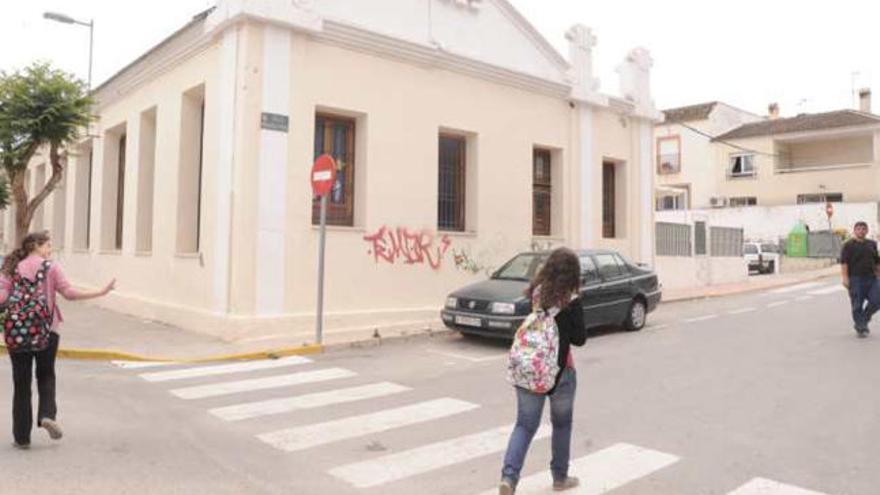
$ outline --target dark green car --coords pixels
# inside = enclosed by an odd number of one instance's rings
[[[449,294],[441,314],[442,321],[448,327],[463,333],[510,339],[531,310],[531,304],[524,294],[531,280],[549,256],[549,252],[525,252],[517,255],[506,263],[487,280],[461,288]],[[621,326],[633,332],[645,327],[648,314],[658,306],[663,294],[656,273],[649,269],[630,263],[616,252],[608,250],[585,250],[577,252],[581,265],[581,295],[586,326],[590,328],[613,325]]]

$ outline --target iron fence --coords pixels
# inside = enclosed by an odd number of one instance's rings
[[[657,256],[681,256],[688,257],[692,255],[691,232],[691,225],[683,224],[661,222],[655,224],[656,233],[655,238]]]
[[[710,255],[714,257],[743,257],[743,252],[744,232],[742,228],[716,227],[711,227],[710,232],[711,244]]]

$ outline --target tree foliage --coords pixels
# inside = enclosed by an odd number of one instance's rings
[[[8,182],[4,189],[10,187],[16,212],[16,242],[27,233],[35,211],[59,183],[67,163],[68,147],[76,142],[86,130],[93,117],[91,111],[93,101],[85,84],[73,76],[43,63],[37,63],[13,73],[0,72],[0,164]],[[30,198],[24,182],[25,173],[33,158],[38,153],[45,153],[52,168],[52,175],[43,188],[37,187],[34,197]],[[8,191],[0,197],[10,196]]]

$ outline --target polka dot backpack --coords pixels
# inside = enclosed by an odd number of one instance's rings
[[[44,290],[46,277],[51,264],[50,260],[45,260],[36,275],[35,280],[30,280],[16,271],[12,278],[12,288],[4,309],[0,315],[5,344],[9,352],[31,352],[44,350],[48,347],[53,315]]]

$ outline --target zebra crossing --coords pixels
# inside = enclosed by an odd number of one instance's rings
[[[203,365],[188,365],[177,363],[138,363],[118,361],[112,363],[124,372],[130,372],[149,384],[162,387],[175,398],[198,405],[198,400],[209,399],[210,407],[205,407],[206,414],[228,423],[245,422],[259,430],[260,421],[272,419],[272,426],[254,435],[255,440],[287,455],[302,454],[350,440],[421,428],[430,432],[435,421],[460,419],[461,431],[452,437],[431,438],[420,445],[367,458],[354,455],[325,470],[325,474],[354,493],[363,490],[379,490],[370,493],[383,493],[395,484],[477,461],[497,460],[498,469],[485,473],[485,486],[461,488],[460,494],[491,495],[497,494],[496,478],[513,424],[505,423],[488,428],[468,426],[467,418],[481,408],[480,404],[448,396],[412,399],[415,390],[411,387],[389,381],[355,384],[346,382],[360,374],[342,367],[325,367],[318,360],[297,356],[273,360]],[[612,492],[629,484],[658,474],[670,467],[685,462],[680,456],[629,443],[617,443],[571,460],[571,470],[584,480],[583,485],[567,492],[576,495],[599,495]],[[753,478],[731,491],[727,495],[827,495],[822,493],[764,478]],[[278,427],[285,413],[321,409],[346,404],[363,411],[343,417]],[[552,494],[550,478],[546,472],[524,473],[517,490],[520,495]],[[254,392],[289,388],[291,393],[282,397],[241,402],[238,393],[253,399]],[[396,397],[405,403],[377,410],[374,400]],[[535,435],[535,442],[546,441],[551,435],[551,427],[544,423]],[[318,383],[337,388],[319,391],[309,390],[309,386]],[[256,372],[275,374],[253,378],[247,375]]]
[[[799,294],[817,296],[826,295],[845,292],[847,290],[839,283],[834,283],[830,284],[826,282],[807,282],[793,285],[792,285],[766,291],[767,294],[774,295],[781,295],[783,296]]]

